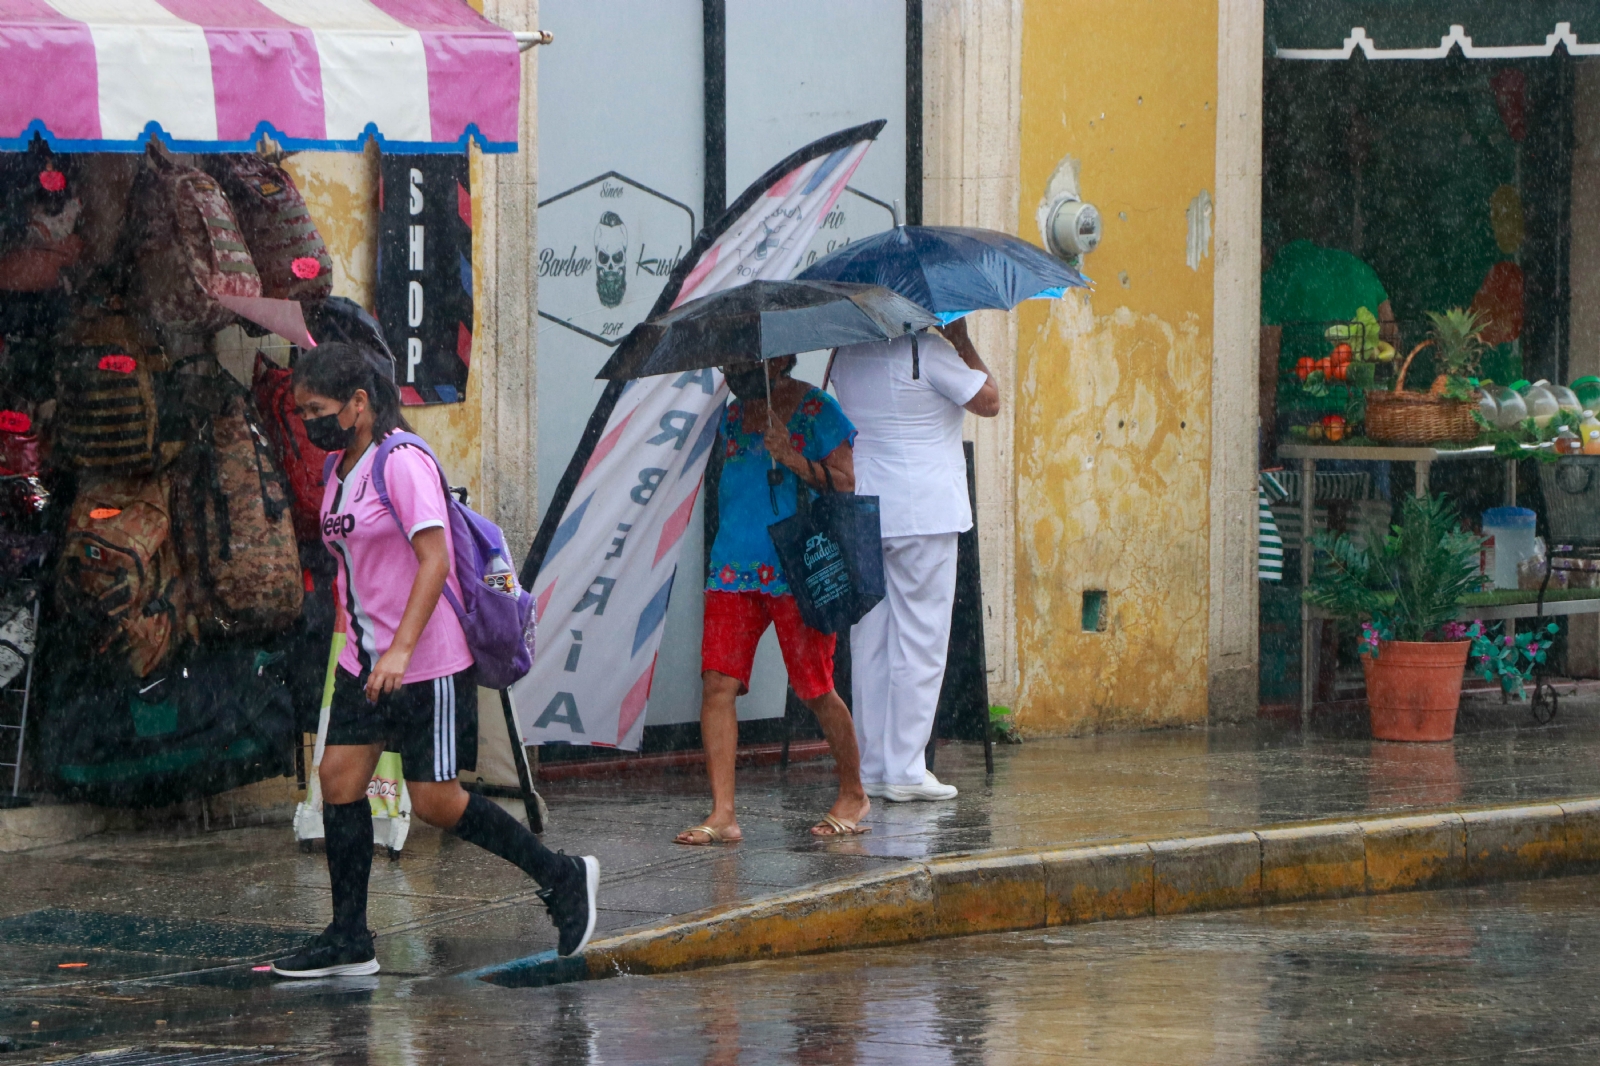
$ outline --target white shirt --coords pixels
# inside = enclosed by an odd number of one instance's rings
[[[932,331],[919,334],[920,378],[913,379],[911,336],[838,348],[831,377],[842,408],[858,432],[853,454],[857,493],[880,496],[881,536],[892,537],[963,532],[973,526],[962,443],[963,408],[987,382],[987,375],[965,365],[949,342]]]

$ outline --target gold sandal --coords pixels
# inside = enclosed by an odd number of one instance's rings
[[[738,841],[728,841],[719,831],[708,825],[702,824],[682,831],[674,838],[674,842],[684,846],[708,846],[727,843],[734,843]],[[685,841],[678,839],[684,835],[697,832],[704,833],[709,839],[702,844],[690,841]]]
[[[812,835],[824,839],[847,836],[865,835],[871,833],[871,828],[867,826],[862,826],[857,823],[849,823],[830,814],[825,814],[822,820],[813,827]],[[832,831],[828,833],[818,833],[814,831],[825,825]]]

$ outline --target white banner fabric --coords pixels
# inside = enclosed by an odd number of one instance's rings
[[[678,547],[693,513],[710,448],[716,436],[726,394],[719,372],[708,370],[630,381],[616,404],[573,492],[533,584],[540,638],[532,670],[510,690],[524,744],[558,742],[638,750],[663,624],[677,571]],[[865,139],[800,165],[773,185],[709,247],[689,273],[673,306],[752,279],[788,279],[872,142]],[[694,559],[685,580],[702,580],[700,562]]]

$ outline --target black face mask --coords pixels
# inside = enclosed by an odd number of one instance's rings
[[[316,447],[327,452],[345,450],[354,436],[354,426],[346,428],[339,424],[338,413],[303,420],[308,440]]]
[[[767,394],[766,369],[764,363],[754,368],[748,369],[729,369],[724,371],[725,381],[734,396],[742,400],[752,400],[765,398]]]

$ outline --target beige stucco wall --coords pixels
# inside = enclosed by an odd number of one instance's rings
[[[1207,718],[1212,418],[1215,241],[1208,237],[1217,190],[1218,7],[1214,0],[1175,4],[1152,0],[1031,2],[1024,9],[1021,40],[1020,202],[1029,214],[1063,159],[1078,159],[1081,192],[1105,217],[1105,241],[1084,265],[1097,284],[1093,293],[1021,307],[1016,368],[1016,513],[1017,721],[1028,732],[1077,732],[1200,723]],[[1104,632],[1084,632],[1081,612],[1085,589],[1108,594],[1109,624]]]

